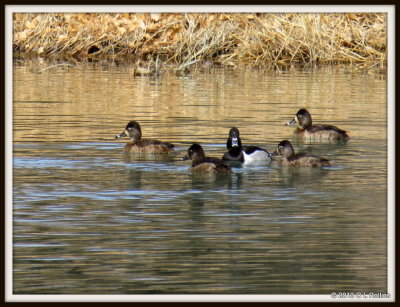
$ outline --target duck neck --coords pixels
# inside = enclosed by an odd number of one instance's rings
[[[136,130],[134,131],[132,131],[134,132],[130,134],[130,138],[129,143],[134,144],[138,143],[139,141],[140,143],[141,137],[141,132]]]
[[[307,118],[300,124],[302,125],[299,125],[302,130],[304,130],[310,128],[312,125],[312,121],[311,117]]]
[[[205,162],[206,158],[203,156],[195,155],[197,156],[193,157],[192,162],[192,167],[194,167],[204,162]]]

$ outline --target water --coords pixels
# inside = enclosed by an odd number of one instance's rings
[[[59,66],[49,69],[28,63],[14,66],[13,123],[13,294],[329,294],[333,292],[387,292],[387,124],[386,79],[380,75],[330,68],[308,71],[268,72],[256,70],[230,70],[214,69],[181,76],[168,74],[161,77],[133,76],[130,67]],[[346,145],[293,143],[296,151],[308,151],[330,159],[335,166],[330,169],[289,169],[268,165],[234,167],[232,175],[216,176],[194,175],[188,171],[190,162],[178,160],[193,142],[199,142],[209,156],[222,157],[230,127],[240,128],[243,144],[256,145],[272,151],[282,139],[291,139],[293,128],[284,126],[302,106],[309,109],[315,122],[334,124],[350,132],[351,139]],[[174,143],[179,153],[174,160],[152,156],[123,157],[122,150],[125,140],[113,140],[131,119],[141,123],[144,138],[156,138]]]

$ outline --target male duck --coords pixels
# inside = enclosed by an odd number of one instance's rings
[[[255,146],[242,146],[239,130],[235,126],[229,130],[229,136],[227,142],[227,146],[228,152],[225,153],[222,158],[223,161],[237,161],[246,163],[250,162],[263,161],[270,162],[271,160],[270,154],[265,150],[259,147]]]
[[[311,141],[347,141],[349,138],[347,132],[337,127],[332,125],[322,124],[312,124],[312,119],[310,113],[305,109],[303,108],[298,111],[293,120],[289,121],[286,125],[291,125],[297,123],[299,127],[295,130],[294,135],[296,137],[305,139]]]
[[[130,139],[124,148],[124,152],[141,153],[175,153],[174,146],[172,144],[153,139],[142,139],[141,127],[138,122],[134,121],[130,121],[123,132],[115,137],[115,139],[128,136]]]
[[[284,166],[299,166],[316,167],[331,166],[331,163],[327,159],[310,154],[306,153],[297,153],[296,155],[291,143],[287,140],[283,140],[278,144],[276,152],[272,153],[273,156],[278,155],[282,156],[282,159],[277,162]]]

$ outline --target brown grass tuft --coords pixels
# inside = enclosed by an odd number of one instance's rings
[[[225,66],[248,65],[291,65],[353,63],[365,63],[382,66],[386,64],[387,37],[386,32],[386,15],[382,13],[313,13],[307,14],[287,13],[275,14],[269,13],[247,14],[199,13],[188,14],[174,13],[153,14],[65,13],[27,14],[17,13],[13,15],[13,45],[15,56],[36,55],[74,62],[108,60],[152,63],[152,66],[168,65],[181,71],[199,63],[212,62]]]

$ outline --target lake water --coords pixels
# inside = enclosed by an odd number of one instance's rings
[[[54,66],[26,63],[13,66],[13,186],[13,294],[325,294],[349,292],[386,293],[388,289],[387,252],[387,81],[384,75],[331,67],[314,70],[267,71],[252,69],[237,70],[221,69],[200,70],[186,75],[134,76],[131,67]],[[244,144],[257,145],[272,152],[281,140],[292,139],[293,127],[284,126],[302,106],[309,109],[315,123],[329,123],[349,131],[351,139],[347,144],[321,144],[292,142],[296,151],[307,151],[330,159],[334,165],[331,169],[291,169],[270,165],[234,167],[232,175],[220,176],[194,175],[189,170],[190,161],[179,161],[193,142],[201,143],[208,156],[222,157],[230,127],[238,126]],[[175,159],[146,156],[123,157],[122,150],[126,139],[114,140],[131,119],[141,123],[143,136],[175,143],[178,153]]]

